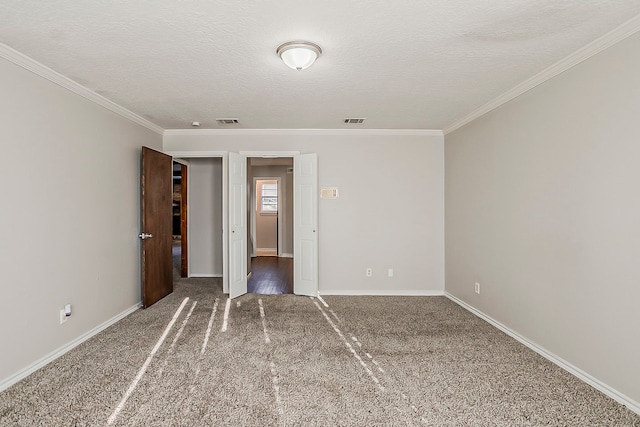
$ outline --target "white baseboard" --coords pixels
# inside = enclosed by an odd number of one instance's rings
[[[256,250],[256,254],[258,257],[261,256],[277,256],[277,249],[275,248],[257,248]]]
[[[400,289],[378,290],[351,290],[337,289],[335,290],[319,290],[318,295],[352,296],[444,296],[444,290],[404,290]]]
[[[191,278],[219,278],[223,276],[222,274],[216,274],[218,273],[210,274],[211,273],[203,274],[199,274],[197,273],[193,274],[193,273],[188,276]]]
[[[447,292],[443,294],[452,301],[484,320],[545,358],[598,390],[619,403],[625,406],[632,411],[640,415],[640,403],[635,401],[599,380],[578,368],[565,360],[532,342],[523,336],[487,315]]]
[[[282,253],[280,256],[280,257],[285,258],[294,258],[294,255],[291,253]]]
[[[127,309],[68,343],[57,349],[40,359],[0,382],[0,393],[14,384],[25,378],[34,372],[60,357],[85,341],[132,313],[141,308],[142,303],[140,302],[135,305]]]

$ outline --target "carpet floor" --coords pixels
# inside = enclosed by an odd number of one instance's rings
[[[229,302],[216,279],[177,280],[175,292],[146,310],[137,311],[0,394],[0,425],[7,426],[388,426],[420,425],[438,426],[640,426],[640,417],[444,297],[326,297],[322,299],[288,295],[247,295]]]

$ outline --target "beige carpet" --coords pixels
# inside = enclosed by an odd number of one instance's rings
[[[640,426],[640,417],[593,389],[443,297],[327,297],[322,300],[290,295],[247,295],[231,302],[225,323],[226,298],[215,280],[179,280],[174,293],[146,311],[141,309],[4,392],[0,394],[0,426],[210,426],[219,425],[242,426],[386,426],[393,425],[466,426]]]

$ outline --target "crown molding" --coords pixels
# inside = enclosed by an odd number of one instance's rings
[[[640,14],[624,23],[618,27],[555,63],[541,72],[528,79],[501,95],[475,110],[466,116],[446,127],[443,130],[444,135],[452,132],[508,102],[550,79],[588,59],[639,31],[640,31]]]
[[[440,130],[402,129],[167,129],[163,132],[165,136],[232,136],[245,135],[262,136],[271,135],[276,136],[295,135],[310,136],[308,135],[331,136],[441,136],[445,134]]]
[[[121,116],[146,128],[162,136],[164,129],[159,126],[85,87],[25,55],[0,42],[0,57],[5,59],[76,94],[81,96]]]

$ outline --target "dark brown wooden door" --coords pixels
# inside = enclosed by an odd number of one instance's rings
[[[173,166],[172,157],[146,147],[142,147],[141,188],[141,229],[142,287],[143,306],[147,308],[173,291],[172,256],[172,213],[173,193],[172,172]]]

